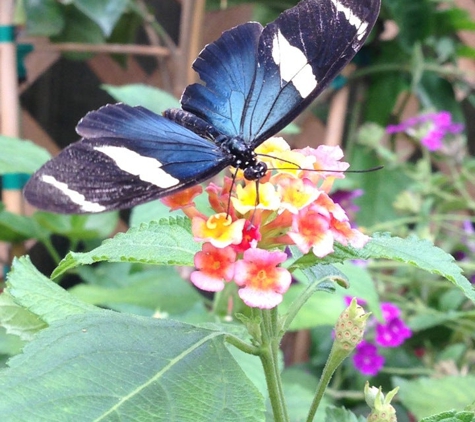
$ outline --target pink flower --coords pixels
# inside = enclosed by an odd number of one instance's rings
[[[224,288],[224,281],[228,282],[233,278],[234,272],[234,267],[237,253],[230,246],[223,248],[216,248],[210,243],[203,244],[202,250],[195,255],[194,262],[197,271],[192,272],[190,278],[192,283],[199,288],[203,290],[215,292],[220,291]]]
[[[291,231],[288,232],[288,236],[293,240],[298,248],[304,253],[308,253],[311,249],[317,257],[321,258],[333,252],[333,236],[331,230],[331,217],[329,212],[315,204],[311,205],[299,211],[298,214],[293,216],[292,226]]]
[[[263,309],[269,309],[278,305],[282,300],[282,296],[289,288],[291,281],[291,274],[284,268],[276,267],[287,259],[287,255],[283,252],[277,251],[270,252],[262,249],[252,248],[245,251],[243,255],[243,260],[236,262],[234,280],[240,288],[238,293],[242,300],[250,307],[257,307]]]

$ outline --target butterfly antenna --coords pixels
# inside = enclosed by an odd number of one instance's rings
[[[348,173],[364,173],[376,171],[380,170],[385,166],[379,165],[381,166],[376,166],[368,169],[356,170],[344,170],[346,171],[331,169],[333,170],[327,169],[309,169],[303,168],[294,162],[277,157],[266,154],[257,154],[260,156],[275,159],[292,165],[296,167],[290,167],[286,168],[284,167],[274,168],[268,167],[268,170],[300,170],[320,172]]]

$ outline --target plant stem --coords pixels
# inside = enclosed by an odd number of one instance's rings
[[[336,345],[336,341],[334,343],[320,379],[315,396],[312,402],[306,421],[311,422],[313,421],[317,410],[324,393],[329,383],[334,372],[344,359],[348,356],[349,352]]]
[[[277,315],[277,308],[274,309],[261,311],[262,318],[261,322],[262,334],[262,340],[260,357],[264,371],[275,422],[288,422],[289,418],[287,413],[278,363],[278,350],[280,337],[278,336]]]

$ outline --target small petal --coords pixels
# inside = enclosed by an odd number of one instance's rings
[[[203,190],[201,185],[196,185],[189,188],[168,196],[160,199],[161,202],[167,206],[172,210],[181,209],[187,207],[195,206],[193,199],[197,196],[202,193]]]
[[[377,353],[378,351],[376,346],[371,343],[367,342],[363,340],[356,348],[356,352],[353,356],[353,362],[356,369],[364,375],[371,376],[376,376],[383,366],[384,366],[385,358]]]
[[[238,211],[242,216],[248,212],[256,209],[273,210],[277,210],[280,204],[280,200],[275,187],[272,183],[259,183],[259,203],[257,203],[256,182],[249,182],[244,188],[242,185],[238,185],[236,189],[236,197],[232,197],[231,199],[234,209]]]
[[[246,219],[240,219],[233,222],[230,216],[226,216],[225,213],[221,213],[210,216],[206,221],[198,216],[192,219],[192,230],[195,240],[200,241],[205,241],[210,242],[214,247],[223,248],[232,244],[237,244],[241,243],[243,229]]]
[[[202,250],[195,255],[194,262],[197,271],[192,272],[190,278],[193,284],[203,290],[216,292],[221,291],[224,287],[224,282],[230,281],[234,275],[234,267],[237,254],[231,247],[219,248],[214,247],[211,243],[204,243]]]
[[[291,281],[291,274],[284,268],[276,267],[287,259],[287,255],[283,252],[277,251],[270,252],[262,249],[252,248],[245,251],[243,256],[243,260],[236,262],[234,280],[238,286],[243,287],[239,291],[240,296],[247,305],[254,307],[258,307],[264,309],[268,309],[276,306],[282,299],[282,294],[286,292],[290,285]]]
[[[292,228],[287,234],[295,243],[298,248],[304,253],[308,253],[311,248],[316,256],[321,258],[333,252],[333,236],[330,230],[330,215],[314,204],[311,205],[299,211],[299,214],[293,216]]]

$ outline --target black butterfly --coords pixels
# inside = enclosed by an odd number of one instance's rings
[[[378,16],[381,0],[303,0],[296,6],[284,12],[273,22],[263,28],[259,23],[251,22],[233,28],[205,48],[193,64],[204,84],[192,84],[185,89],[181,99],[182,109],[170,109],[160,116],[142,107],[132,107],[122,104],[108,105],[86,115],[75,128],[82,139],[68,147],[36,172],[25,187],[24,195],[30,203],[41,209],[63,213],[88,213],[127,208],[174,193],[204,181],[230,165],[242,169],[249,180],[259,180],[267,171],[266,165],[257,159],[254,148],[289,124],[317,96],[354,56],[364,43]]]

